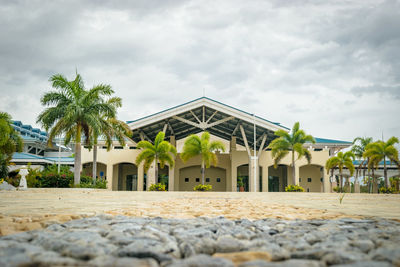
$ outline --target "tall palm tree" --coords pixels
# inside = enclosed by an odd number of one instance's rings
[[[367,165],[368,158],[364,158],[363,155],[368,144],[372,143],[373,139],[372,137],[356,137],[353,141],[353,145],[351,149],[355,156],[360,162],[356,169],[356,180],[357,180],[359,175],[359,171],[363,168],[363,176],[365,176],[366,170],[365,166]]]
[[[92,176],[94,183],[96,179],[97,169],[97,156],[98,142],[99,136],[105,137],[105,143],[108,152],[111,148],[114,139],[115,140],[118,141],[121,146],[125,146],[126,138],[132,135],[132,131],[127,124],[113,117],[107,117],[105,115],[101,116],[100,115],[98,128],[91,128],[90,131],[91,141],[93,144],[93,157]],[[122,106],[122,102],[121,98],[117,97],[111,97],[107,102],[108,104],[113,105],[116,109]]]
[[[165,132],[159,132],[155,138],[154,145],[148,141],[141,141],[137,144],[137,148],[142,149],[136,158],[136,166],[140,165],[144,160],[144,170],[146,174],[147,172],[153,162],[155,162],[155,175],[156,183],[158,183],[158,163],[160,163],[160,167],[164,168],[165,164],[168,163],[170,168],[172,168],[175,162],[174,157],[177,153],[176,148],[171,144],[167,141],[164,141],[165,136]]]
[[[376,158],[370,158],[370,160],[368,162],[368,170],[371,170],[372,174],[372,186],[373,184],[372,192],[374,193],[378,193],[379,186],[378,185],[378,180],[376,176],[375,178],[375,170],[379,165],[380,160]]]
[[[388,188],[389,186],[389,182],[387,174],[386,158],[393,162],[397,163],[399,160],[398,153],[399,153],[397,149],[394,145],[398,143],[399,143],[399,139],[395,137],[391,137],[390,139],[385,142],[380,140],[375,142],[368,145],[367,144],[366,150],[364,154],[364,157],[369,157],[374,163],[378,163],[383,160],[384,164],[384,171],[385,187]]]
[[[201,157],[201,166],[202,184],[205,185],[205,168],[209,168],[212,163],[215,167],[218,163],[218,158],[214,151],[220,150],[225,153],[225,147],[223,143],[219,141],[214,141],[210,142],[210,134],[207,132],[203,132],[201,137],[193,134],[186,138],[183,148],[183,151],[180,156],[184,163],[191,158],[200,155]]]
[[[281,130],[276,131],[275,135],[279,137],[273,140],[268,147],[271,149],[272,158],[274,159],[274,167],[277,168],[277,166],[282,159],[291,152],[292,164],[292,183],[296,186],[295,159],[295,152],[297,152],[298,158],[296,159],[301,159],[304,155],[310,165],[312,157],[310,151],[306,148],[303,145],[307,142],[315,143],[315,139],[311,135],[307,135],[304,131],[300,129],[300,125],[298,121],[294,125],[290,134],[285,131]]]
[[[22,139],[19,134],[12,126],[11,116],[5,112],[0,112],[0,178],[5,178],[8,174],[8,164],[11,159],[14,152],[18,152],[22,151],[23,143]]]
[[[81,154],[81,141],[84,136],[88,144],[90,137],[90,128],[100,128],[100,123],[99,116],[104,115],[111,118],[115,116],[116,111],[114,106],[106,102],[103,98],[111,96],[114,92],[110,85],[99,84],[88,90],[86,90],[81,76],[77,72],[75,79],[69,82],[66,77],[60,74],[53,75],[49,80],[55,90],[46,93],[41,99],[41,104],[48,107],[38,115],[37,122],[42,124],[46,131],[50,130],[48,141],[49,146],[52,146],[52,142],[55,137],[65,135],[64,143],[69,144],[72,138],[75,143],[74,176],[74,185],[80,184]]]
[[[354,172],[355,168],[354,169],[353,161],[355,156],[353,152],[349,151],[348,151],[344,153],[343,152],[339,152],[336,156],[329,158],[326,163],[325,167],[328,173],[329,173],[329,169],[330,170],[337,167],[339,169],[340,181],[340,188],[343,193],[343,176],[342,171],[345,166],[350,172],[350,176],[352,176]]]

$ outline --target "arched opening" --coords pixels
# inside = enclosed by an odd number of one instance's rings
[[[201,165],[196,165],[194,166],[187,167],[179,169],[179,191],[193,191],[194,186],[201,184]],[[212,167],[205,169],[205,184],[209,184],[213,186],[211,191],[215,191],[222,192],[226,191],[226,170],[222,168],[210,166]]]
[[[276,167],[278,168],[274,168],[274,166],[269,166],[268,169],[268,192],[285,192],[285,188],[288,184],[288,172],[289,166],[281,164]]]
[[[322,166],[311,164],[299,167],[299,185],[304,188],[305,192],[323,192],[323,179],[324,175],[323,173],[324,169]]]
[[[161,169],[160,164],[158,164],[158,183],[164,184],[165,186],[165,188],[168,192],[169,184],[169,166],[165,165],[163,169],[162,167]],[[157,184],[157,181],[156,182]]]
[[[100,162],[97,162],[96,173],[96,178],[101,179],[107,179],[106,175],[107,171],[107,165]],[[88,162],[83,164],[82,165],[82,174],[89,176],[92,176],[93,170],[93,162]]]
[[[138,189],[138,170],[137,166],[131,163],[118,163],[120,164],[115,164],[113,167],[113,186],[112,190],[125,191],[137,191]]]
[[[244,164],[237,167],[237,191],[240,192],[249,192],[249,164]]]

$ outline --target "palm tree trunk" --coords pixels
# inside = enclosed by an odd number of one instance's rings
[[[158,178],[158,157],[155,157],[155,184],[159,183]]]
[[[97,142],[94,143],[93,152],[93,164],[92,173],[93,183],[97,182],[96,181],[97,171]]]
[[[296,185],[296,176],[295,163],[294,156],[294,152],[292,149],[292,181],[293,185]]]
[[[81,125],[78,124],[77,126],[77,130],[75,144],[75,149],[74,168],[74,185],[79,185],[80,183],[80,179],[81,161]]]
[[[342,170],[339,169],[340,175],[340,191],[343,192],[343,179]]]
[[[201,169],[202,181],[203,186],[205,183],[205,167],[204,169],[205,165],[204,167],[205,164],[203,160],[202,161]]]
[[[373,188],[373,193],[378,193],[378,183],[376,178],[375,177],[374,172],[374,168],[372,168],[372,172]]]
[[[383,161],[384,159],[384,174],[385,184],[385,188],[389,189],[387,188],[389,188],[389,183],[387,173],[386,161],[386,157],[384,155]]]
[[[331,192],[330,190],[331,193],[333,189],[332,184],[334,180],[333,181],[334,177],[334,170],[332,167],[331,172],[331,177],[330,181],[331,185],[331,190],[330,188]]]

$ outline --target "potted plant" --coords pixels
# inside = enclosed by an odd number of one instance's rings
[[[239,192],[244,192],[244,183],[242,175],[241,177],[240,175],[237,179],[237,185],[239,188]]]

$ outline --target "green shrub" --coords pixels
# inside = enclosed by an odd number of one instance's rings
[[[80,188],[89,188],[102,189],[106,189],[107,187],[107,182],[106,180],[96,179],[96,181],[97,182],[93,183],[92,177],[86,176],[85,175],[83,180],[81,180],[80,184],[76,186],[72,185],[71,187]],[[90,179],[87,178],[89,177]]]
[[[395,193],[395,188],[391,187],[387,188],[383,187],[382,186],[379,190],[380,193],[389,194],[391,194]]]
[[[28,188],[32,188],[39,187],[39,179],[42,175],[42,172],[38,169],[33,169],[28,166],[28,173],[26,176],[27,184]]]
[[[304,192],[304,188],[300,187],[302,186],[296,185],[287,185],[289,186],[285,187],[285,191],[288,192]]]
[[[68,166],[62,165],[60,168],[60,173],[58,173],[58,166],[56,165],[50,165],[45,168],[41,173],[42,174],[39,178],[37,175],[36,179],[38,180],[38,187],[49,188],[68,188],[73,182],[73,174],[70,170]]]
[[[345,187],[342,188],[342,189],[338,186],[337,186],[333,188],[333,191],[339,193],[347,193]]]
[[[195,191],[210,191],[212,189],[212,185],[208,184],[202,185],[204,184],[200,184],[196,185],[193,189]]]
[[[150,185],[149,191],[166,191],[165,186],[165,184],[159,183],[158,184],[154,184]]]

